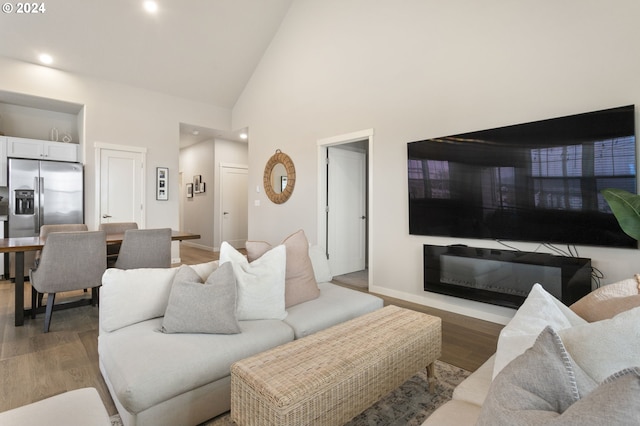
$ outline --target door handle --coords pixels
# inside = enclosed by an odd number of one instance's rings
[[[364,220],[366,219],[366,215],[365,217],[364,215],[360,217],[363,221]]]
[[[230,213],[228,212],[223,212],[223,215],[227,215]]]
[[[103,214],[102,218],[107,219],[107,218],[111,218],[112,216],[107,214]]]

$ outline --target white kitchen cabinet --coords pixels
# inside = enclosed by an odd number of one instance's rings
[[[70,143],[56,142],[22,138],[11,137],[7,137],[6,150],[6,157],[13,158],[25,158],[60,161],[78,162],[79,152],[79,145]]]

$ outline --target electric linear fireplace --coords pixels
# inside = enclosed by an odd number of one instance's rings
[[[591,291],[591,260],[586,258],[559,256],[541,253],[496,249],[476,248],[459,245],[446,246],[424,245],[423,263],[424,273],[424,290],[428,291],[517,309],[524,301],[533,285],[539,283],[551,294],[568,306]]]

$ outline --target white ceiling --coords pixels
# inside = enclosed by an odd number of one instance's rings
[[[43,2],[46,8],[44,13],[32,14],[2,13],[0,17],[0,55],[38,64],[38,54],[45,52],[54,57],[52,67],[76,73],[131,85],[228,108],[233,107],[284,18],[292,0],[157,0],[159,9],[156,15],[145,13],[142,0],[58,0]]]

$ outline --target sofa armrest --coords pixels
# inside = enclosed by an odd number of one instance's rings
[[[422,425],[423,426],[471,426],[475,425],[481,411],[481,406],[464,401],[452,400],[441,406],[428,417]]]
[[[455,388],[453,394],[453,399],[466,402],[480,406],[483,404],[492,381],[493,370],[494,366],[495,354],[490,357],[490,358],[468,377]]]
[[[491,383],[495,357],[495,353],[474,372],[457,386],[454,390],[452,399],[434,411],[421,426],[444,426],[449,425],[456,426],[475,425],[480,413]]]

